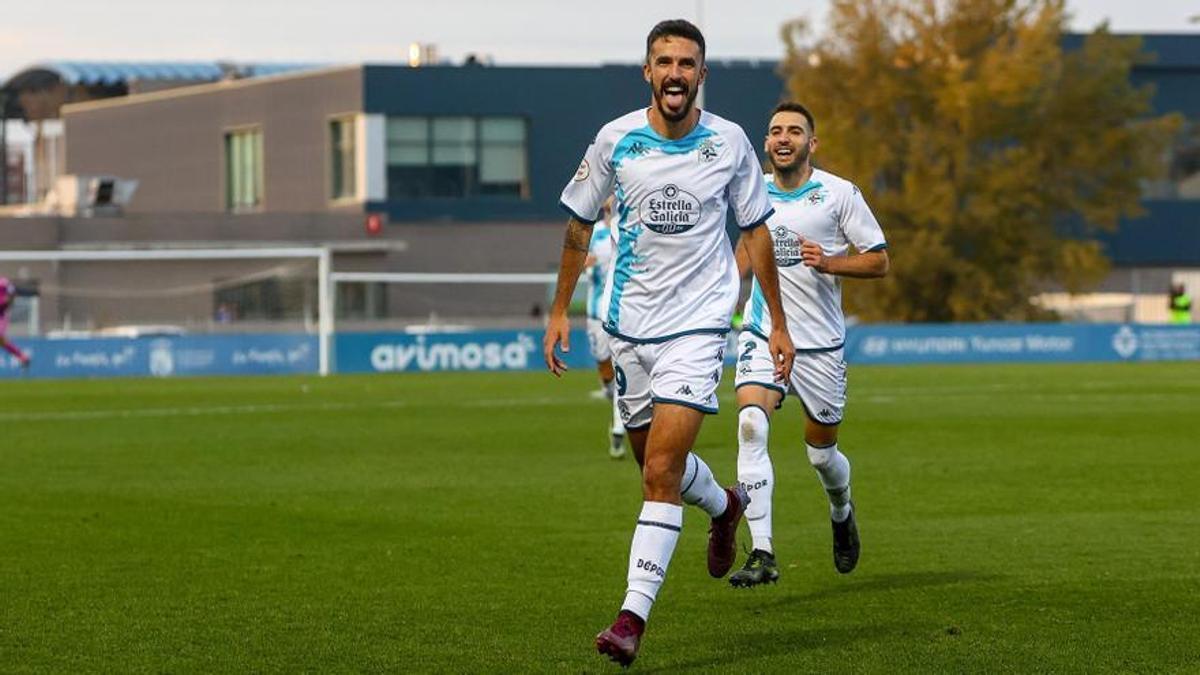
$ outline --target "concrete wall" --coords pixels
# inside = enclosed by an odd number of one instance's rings
[[[67,135],[66,172],[78,174],[110,174],[142,181],[128,212],[220,213],[226,210],[224,136],[228,130],[255,125],[262,128],[264,176],[263,211],[286,212],[324,211],[335,207],[329,201],[327,122],[331,116],[362,111],[362,68],[352,67],[322,71],[234,81],[67,106],[62,109]],[[359,205],[345,207],[361,212]]]

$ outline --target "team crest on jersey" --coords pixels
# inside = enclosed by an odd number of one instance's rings
[[[784,226],[776,226],[772,232],[772,237],[775,249],[776,263],[778,267],[788,267],[795,266],[801,263],[801,247],[804,239]]]
[[[702,212],[700,201],[696,196],[673,184],[668,184],[643,198],[638,207],[639,219],[649,229],[659,234],[670,235],[687,232],[699,223]]]
[[[586,158],[583,159],[576,172],[573,179],[574,181],[579,182],[587,179],[590,175],[590,166]]]
[[[705,163],[710,163],[716,160],[719,156],[720,145],[717,144],[711,136],[702,140],[697,148],[697,155],[700,162]]]
[[[813,191],[809,193],[807,200],[810,204],[815,205],[819,204],[824,202],[826,197],[822,191],[818,189]]]

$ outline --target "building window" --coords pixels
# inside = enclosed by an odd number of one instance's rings
[[[444,197],[460,197],[494,195],[528,198],[526,136],[526,120],[519,117],[448,117],[390,117],[387,122],[387,177],[389,198]]]
[[[356,185],[356,161],[355,122],[353,117],[332,119],[329,123],[330,139],[331,177],[331,198],[335,200],[355,198],[357,194]]]
[[[1200,200],[1200,120],[1187,120],[1168,149],[1164,158],[1166,166],[1165,178],[1145,183],[1143,187],[1143,197],[1150,199],[1185,200]]]
[[[258,209],[261,205],[263,193],[263,151],[262,130],[257,128],[229,132],[225,134],[226,183],[226,208],[233,212]]]

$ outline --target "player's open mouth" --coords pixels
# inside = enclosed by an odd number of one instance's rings
[[[682,85],[673,84],[662,87],[662,99],[664,104],[673,109],[680,109],[685,105],[687,93],[687,87]]]
[[[793,149],[789,148],[777,148],[774,152],[775,156],[781,159],[790,159],[794,154]]]

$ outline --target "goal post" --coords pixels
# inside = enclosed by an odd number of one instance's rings
[[[39,308],[42,293],[51,293],[83,303],[89,298],[118,302],[124,295],[130,298],[156,300],[164,323],[172,324],[170,306],[173,298],[208,295],[207,302],[214,304],[213,293],[241,284],[236,290],[254,289],[253,285],[291,275],[297,277],[293,285],[304,286],[315,281],[315,297],[313,331],[317,334],[318,372],[325,376],[332,371],[333,310],[332,253],[328,246],[267,246],[263,247],[236,247],[14,250],[0,250],[0,274],[8,276],[19,289],[28,282],[40,288],[32,308],[33,324],[50,319]],[[62,266],[73,263],[93,265],[93,273],[73,287],[68,283],[47,282],[45,277],[58,277]],[[140,263],[171,263],[171,267],[155,268],[165,279],[148,274]],[[291,323],[307,331],[309,311],[291,319]],[[272,261],[300,261],[299,270],[277,265],[271,266]],[[108,324],[122,324],[121,312],[109,310]],[[264,266],[257,268],[236,265],[238,261],[262,261]],[[59,321],[58,332],[70,333],[70,321]],[[219,266],[227,278],[221,280],[213,279]],[[104,270],[104,262],[113,265]],[[39,267],[31,273],[29,266]],[[199,265],[200,269],[186,268]]]

